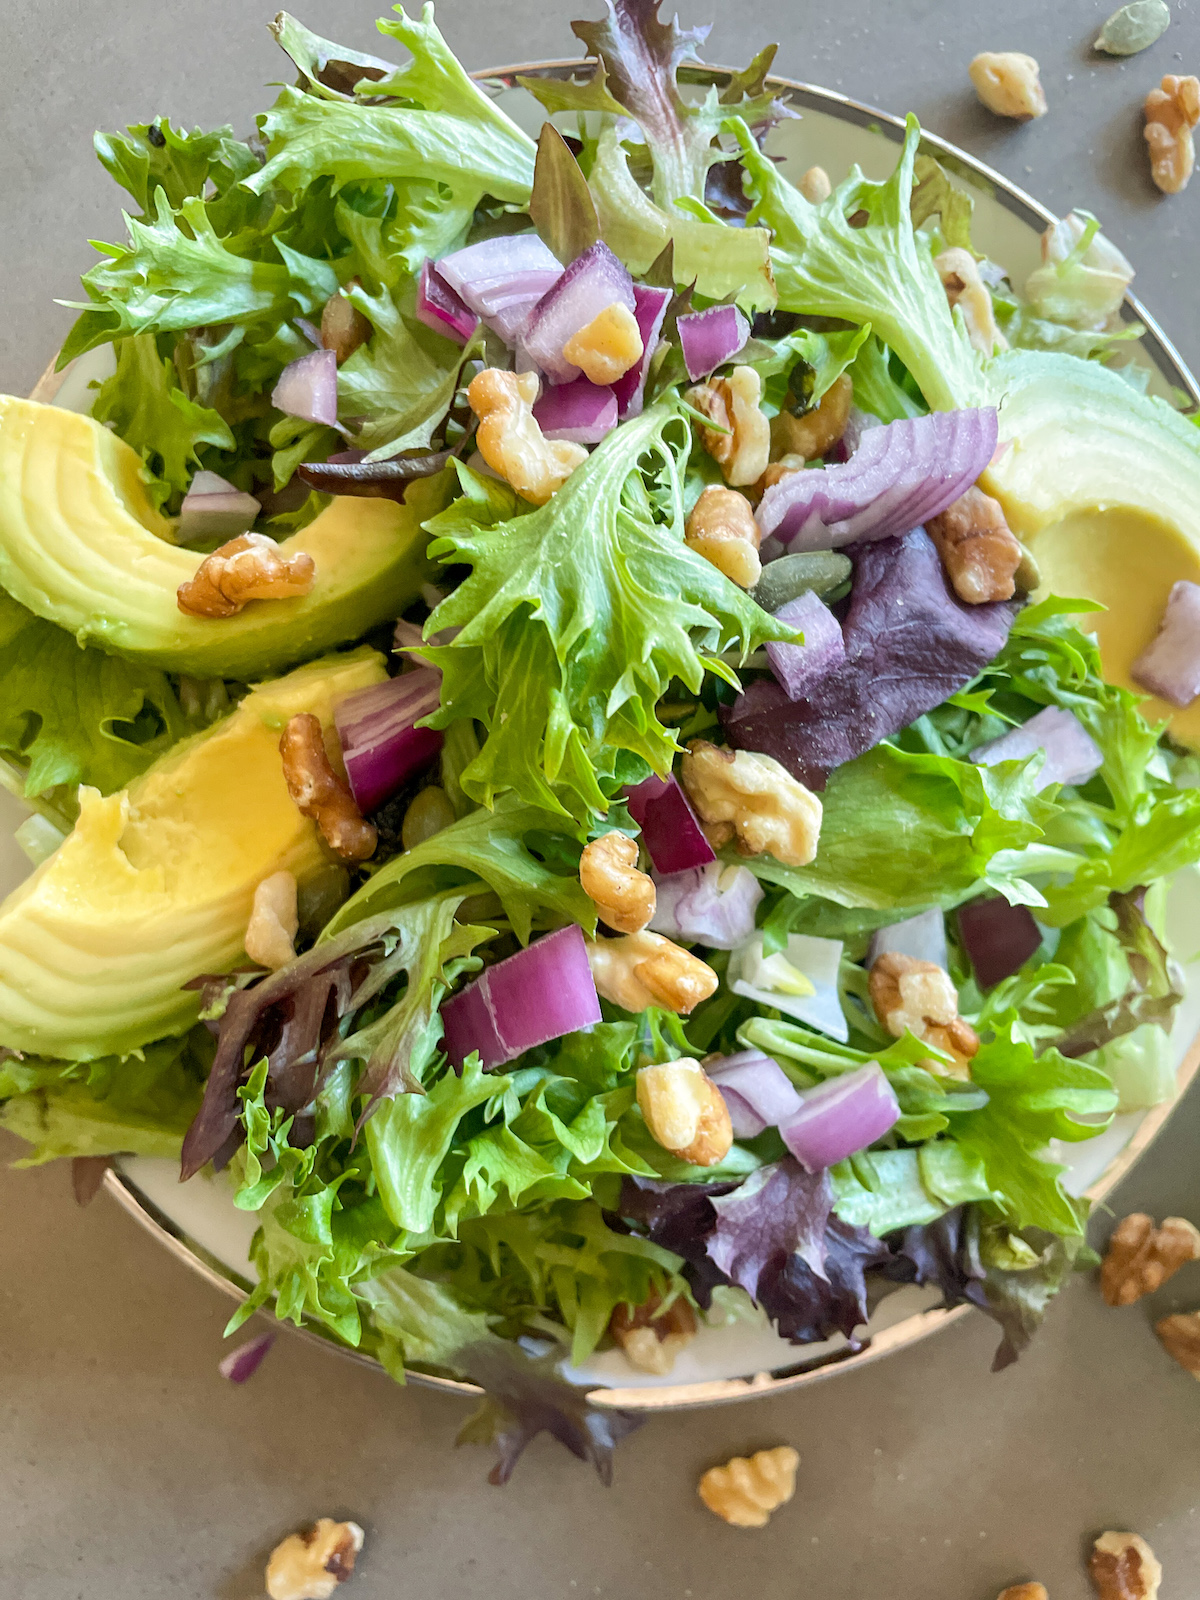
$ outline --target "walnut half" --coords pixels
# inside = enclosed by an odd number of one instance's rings
[[[681,1295],[677,1296],[664,1311],[662,1297],[654,1289],[642,1305],[631,1307],[623,1303],[618,1305],[610,1317],[609,1330],[630,1363],[637,1370],[661,1376],[671,1371],[677,1356],[696,1335],[697,1326],[695,1314],[689,1302]]]
[[[1155,1331],[1167,1352],[1185,1371],[1200,1381],[1200,1312],[1174,1314],[1161,1319],[1155,1325]]]
[[[208,619],[223,619],[239,614],[250,601],[289,598],[308,594],[314,585],[315,567],[312,556],[302,551],[284,557],[275,541],[264,535],[250,532],[228,541],[203,559],[193,577],[177,589],[177,606],[183,614]]]
[[[354,1522],[337,1522],[329,1518],[321,1518],[309,1531],[288,1536],[273,1551],[267,1566],[265,1584],[269,1600],[330,1600],[337,1587],[353,1574],[356,1557],[363,1547],[364,1535],[362,1528]]]
[[[894,952],[882,952],[871,965],[868,990],[878,1020],[893,1037],[901,1038],[906,1031],[952,1057],[952,1067],[930,1060],[932,1069],[965,1078],[969,1076],[969,1060],[978,1052],[980,1042],[974,1030],[958,1014],[958,994],[947,972],[937,964]]]
[[[638,869],[639,850],[635,841],[617,830],[613,830],[588,843],[582,852],[579,873],[581,885],[593,903],[602,921],[617,932],[629,934],[640,932],[653,918],[656,907],[656,888],[652,878]]]
[[[730,1114],[720,1090],[695,1059],[685,1057],[644,1067],[637,1072],[636,1088],[637,1102],[652,1138],[663,1148],[694,1166],[715,1166],[729,1154],[733,1138]]]
[[[736,1527],[764,1527],[773,1512],[792,1498],[795,1490],[795,1479],[800,1457],[794,1447],[780,1446],[773,1449],[760,1451],[747,1458],[735,1457],[722,1466],[711,1468],[699,1479],[698,1492],[706,1507],[726,1521]]]
[[[1148,1214],[1134,1213],[1125,1217],[1112,1232],[1101,1268],[1100,1282],[1104,1301],[1113,1307],[1128,1305],[1155,1291],[1189,1261],[1200,1259],[1200,1230],[1184,1218],[1168,1217],[1159,1228]]]
[[[1088,1565],[1091,1580],[1101,1600],[1157,1600],[1163,1569],[1149,1546],[1138,1534],[1108,1531],[1096,1539]]]
[[[734,487],[754,484],[766,469],[770,456],[771,436],[770,423],[761,409],[762,385],[758,372],[749,366],[736,366],[727,377],[713,378],[688,390],[685,395],[686,402],[716,425],[711,428],[699,427],[702,446],[721,467],[726,482]]]
[[[722,749],[705,740],[692,740],[681,762],[680,779],[702,822],[709,827],[730,825],[735,832],[739,849],[748,854],[769,854],[786,866],[808,865],[816,856],[823,814],[822,803],[774,758],[754,751]]]
[[[974,485],[925,526],[938,551],[944,568],[958,598],[970,605],[1010,599],[1016,590],[1015,576],[1023,561],[1024,549],[1009,528],[1001,504]]]
[[[377,844],[377,829],[363,818],[348,786],[334,771],[325,748],[320,720],[310,712],[291,717],[280,739],[284,778],[292,799],[301,812],[315,821],[326,843],[343,861],[364,861],[373,854]]]
[[[1160,87],[1151,90],[1145,102],[1145,121],[1144,134],[1150,154],[1153,180],[1160,190],[1169,194],[1177,193],[1186,187],[1194,168],[1194,148],[1193,131],[1200,121],[1200,79],[1169,74],[1162,78]]]
[[[714,993],[719,983],[717,975],[706,963],[663,936],[647,929],[621,937],[588,941],[587,952],[593,978],[599,995],[631,1012],[641,1012],[652,1006],[687,1014],[702,1000]]]
[[[1044,1586],[1037,1582],[1027,1582],[1008,1587],[998,1596],[998,1600],[1049,1600],[1048,1594]]]

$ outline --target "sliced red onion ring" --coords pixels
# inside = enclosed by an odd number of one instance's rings
[[[1130,672],[1134,680],[1149,692],[1180,708],[1188,706],[1200,695],[1200,585],[1180,580],[1172,586],[1157,636],[1134,662]]]
[[[879,540],[904,534],[941,512],[970,487],[988,465],[996,446],[998,426],[995,408],[949,411],[898,421],[868,431],[847,464],[789,473],[764,493],[756,517],[764,537],[772,536],[792,551],[840,548],[860,540]]]
[[[272,404],[282,412],[300,419],[331,426],[337,425],[337,357],[334,351],[321,348],[299,358],[284,369],[272,393]]]
[[[1011,905],[1003,897],[990,897],[967,903],[957,910],[957,920],[960,939],[980,989],[989,989],[1016,973],[1042,944],[1042,934],[1029,908],[1023,905]]]
[[[436,272],[458,294],[468,307],[484,317],[519,287],[530,287],[529,275],[539,273],[561,274],[562,266],[535,232],[492,237],[451,254],[436,263]]]
[[[873,934],[868,951],[867,966],[871,965],[879,955],[888,952],[906,955],[918,960],[930,961],[948,971],[948,958],[944,913],[940,908],[934,907],[915,916],[879,929]]]
[[[878,1062],[870,1062],[857,1070],[829,1080],[802,1094],[800,1109],[779,1123],[779,1133],[791,1152],[810,1173],[825,1169],[864,1149],[882,1137],[895,1125],[901,1115],[898,1100]]]
[[[618,423],[617,401],[612,388],[593,384],[582,375],[572,383],[547,387],[533,407],[533,414],[547,440],[569,441],[586,445],[599,443]]]
[[[433,263],[427,259],[423,264],[418,279],[416,306],[416,315],[425,325],[465,346],[470,340],[479,324],[479,318],[439,272]]]
[[[703,310],[684,314],[678,317],[677,326],[684,362],[689,378],[694,381],[707,376],[718,366],[731,360],[746,344],[750,331],[749,321],[736,306],[714,306]]]
[[[677,779],[672,775],[665,779],[652,776],[639,785],[626,790],[625,799],[630,814],[638,825],[655,870],[666,876],[700,867],[716,860],[715,853],[704,834],[699,821]]]
[[[755,877],[747,868],[714,860],[701,867],[665,876],[652,872],[657,894],[655,914],[650,923],[651,930],[679,939],[698,941],[714,949],[731,950],[745,942],[754,932],[756,911],[764,892]]]
[[[534,306],[520,334],[521,347],[552,384],[568,383],[579,377],[579,369],[563,358],[563,345],[607,308],[617,302],[633,313],[636,307],[632,279],[624,266],[603,242],[597,242],[575,259]]]
[[[211,471],[201,469],[194,476],[183,500],[177,525],[177,537],[182,541],[217,538],[225,540],[238,536],[252,527],[261,509],[259,501]]]
[[[585,940],[579,927],[573,924],[542,937],[523,950],[489,968],[441,1006],[447,1055],[459,1073],[468,1055],[477,1050],[485,1071],[503,1065],[530,1049],[601,1021],[601,1010],[588,961]]]
[[[836,618],[815,593],[807,591],[780,607],[775,614],[779,620],[803,632],[804,645],[768,642],[766,649],[772,672],[791,701],[806,697],[815,686],[844,663],[845,649],[841,627]]]
[[[1079,785],[1088,781],[1103,765],[1103,755],[1099,747],[1070,711],[1052,705],[1037,713],[1024,724],[971,751],[970,758],[975,763],[989,767],[1004,761],[1026,759],[1039,750],[1044,752],[1045,759],[1037,779],[1039,790],[1053,784]]]
[[[643,352],[637,363],[612,384],[618,406],[618,421],[624,421],[641,414],[644,404],[644,393],[651,362],[658,345],[663,324],[672,295],[672,290],[634,283],[633,290],[635,303],[634,314],[643,343]]]
[[[432,667],[423,666],[349,695],[334,707],[334,717],[352,793],[363,815],[373,812],[412,775],[433,760],[443,745],[443,733],[414,725],[438,708],[442,674]]]
[[[219,1362],[218,1369],[222,1377],[236,1384],[244,1383],[257,1371],[276,1340],[276,1333],[266,1332],[247,1341],[232,1351]]]
[[[735,1138],[742,1139],[754,1138],[770,1126],[776,1126],[794,1114],[801,1107],[801,1097],[776,1061],[759,1051],[751,1049],[725,1057],[707,1060],[703,1069],[720,1090],[729,1110]]]

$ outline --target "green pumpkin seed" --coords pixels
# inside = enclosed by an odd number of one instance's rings
[[[843,585],[851,576],[852,566],[848,558],[831,550],[785,555],[769,562],[763,568],[762,575],[751,596],[763,609],[772,613],[807,590],[823,598]]]
[[[1096,50],[1112,55],[1129,56],[1140,52],[1156,42],[1169,27],[1171,19],[1170,9],[1165,0],[1132,0],[1109,17],[1095,43]]]

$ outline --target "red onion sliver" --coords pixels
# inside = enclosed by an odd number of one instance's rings
[[[502,1065],[533,1048],[601,1021],[601,1011],[589,964],[584,936],[578,926],[571,925],[539,938],[525,949],[488,969],[441,1006],[446,1051],[455,1070],[460,1072],[468,1056],[477,1050],[485,1071]]]
[[[1188,706],[1200,695],[1200,584],[1179,580],[1171,589],[1158,634],[1132,665],[1130,676],[1147,691],[1180,708]]]
[[[873,934],[868,951],[867,966],[871,965],[880,954],[891,952],[906,955],[919,960],[930,961],[948,971],[948,959],[944,912],[940,908],[934,907],[915,916],[879,929]]]
[[[804,645],[768,642],[766,649],[772,672],[791,701],[806,697],[815,686],[845,662],[845,650],[843,636],[839,622],[814,592],[808,591],[785,603],[775,614],[777,619],[803,632]]]
[[[748,320],[736,306],[715,306],[678,316],[677,325],[685,367],[689,377],[694,381],[707,376],[718,366],[731,360],[746,344],[750,331]]]
[[[717,859],[677,778],[672,775],[665,779],[653,776],[627,791],[625,797],[630,814],[641,830],[643,841],[656,871],[668,876],[702,866]]]
[[[1037,713],[1024,724],[971,751],[970,758],[975,763],[989,767],[1003,761],[1027,759],[1038,750],[1044,751],[1045,759],[1037,779],[1039,790],[1051,784],[1079,785],[1088,781],[1103,765],[1103,753],[1070,710],[1050,706]]]
[[[521,333],[521,348],[554,385],[570,382],[579,377],[579,369],[563,358],[564,345],[605,309],[617,302],[633,313],[636,305],[631,276],[607,245],[597,241],[571,263],[531,310]]]
[[[640,359],[612,385],[618,403],[618,420],[623,421],[641,414],[644,404],[644,393],[651,361],[658,345],[661,331],[672,295],[672,290],[634,283],[633,289],[635,303],[634,314],[643,343],[643,353]]]
[[[291,363],[282,372],[272,394],[272,404],[285,414],[316,423],[332,426],[337,425],[337,357],[333,350],[317,349]]]
[[[757,1050],[751,1049],[704,1063],[704,1070],[719,1088],[729,1107],[736,1138],[752,1138],[769,1126],[776,1126],[794,1114],[801,1107],[801,1097],[776,1061]],[[739,1132],[739,1124],[748,1131]]]
[[[1023,905],[1011,905],[1003,897],[990,897],[965,904],[957,910],[957,920],[960,938],[980,989],[989,989],[1018,971],[1042,944],[1042,934],[1029,908]]]
[[[587,445],[599,443],[617,424],[617,402],[611,387],[594,385],[582,375],[572,383],[547,387],[534,406],[533,414],[547,439],[573,442]]]
[[[416,315],[425,325],[465,346],[470,340],[479,324],[479,318],[440,274],[432,262],[427,259],[422,266],[418,280],[416,304]]]
[[[531,287],[530,276],[537,273],[559,275],[563,269],[557,259],[535,232],[497,236],[455,252],[435,263],[437,272],[472,310],[483,316],[491,314],[502,301],[517,289]]]
[[[657,890],[656,910],[649,925],[652,930],[680,940],[698,941],[713,949],[732,950],[746,941],[754,932],[756,911],[764,893],[753,873],[746,868],[715,860],[701,867],[669,875],[652,874]]]
[[[226,480],[211,471],[200,470],[194,476],[183,500],[177,526],[177,537],[182,541],[217,538],[224,540],[234,538],[252,527],[261,509],[259,499],[238,490]]]
[[[779,1123],[779,1133],[791,1152],[810,1173],[824,1169],[864,1149],[885,1135],[900,1118],[899,1102],[878,1062],[871,1062],[856,1070],[825,1082],[802,1095],[799,1109]]]
[[[218,1367],[221,1376],[236,1384],[244,1383],[256,1372],[274,1343],[277,1336],[274,1332],[266,1332],[251,1339],[235,1349],[220,1361]]]
[[[792,551],[838,548],[861,540],[879,540],[904,534],[940,513],[971,486],[988,465],[996,445],[998,425],[994,407],[938,413],[888,424],[868,431],[847,463],[788,474],[764,493],[756,515],[763,537],[772,537]]]
[[[335,705],[334,715],[350,785],[356,802],[364,815],[372,813],[412,775],[432,761],[442,748],[443,735],[438,731],[414,725],[437,709],[440,700],[441,672],[429,666],[422,666],[352,694]]]

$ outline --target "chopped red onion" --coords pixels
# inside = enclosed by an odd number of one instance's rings
[[[177,526],[177,537],[182,541],[213,539],[227,540],[244,533],[252,527],[261,509],[259,500],[238,490],[228,481],[208,470],[200,470],[194,476],[183,500]]]
[[[668,875],[652,873],[657,893],[656,909],[649,926],[653,930],[674,938],[700,942],[713,949],[732,950],[747,940],[754,931],[756,911],[764,893],[753,873],[744,867],[714,860],[701,867]]]
[[[883,1070],[877,1062],[870,1062],[857,1070],[829,1080],[802,1094],[800,1109],[779,1123],[779,1132],[791,1153],[810,1173],[825,1169],[871,1145],[886,1134],[900,1118],[900,1106]]]
[[[1200,585],[1180,580],[1172,586],[1157,636],[1133,663],[1131,674],[1135,681],[1149,692],[1180,708],[1190,705],[1200,694]]]
[[[746,344],[750,331],[748,320],[736,306],[714,306],[704,310],[682,314],[677,318],[677,326],[684,362],[689,378],[694,381],[707,376],[718,366],[731,360]]]
[[[537,364],[521,344],[521,334],[533,309],[546,291],[558,280],[549,274],[529,274],[529,286],[516,291],[483,320],[515,353],[514,368],[519,372],[538,369]]]
[[[485,1071],[501,1066],[537,1046],[601,1021],[601,1011],[588,960],[584,937],[578,926],[571,925],[540,938],[516,954],[489,968],[441,1006],[446,1051],[455,1070],[460,1072],[469,1054],[477,1050]]]
[[[241,1384],[247,1381],[259,1368],[277,1338],[274,1332],[266,1332],[253,1338],[239,1346],[221,1360],[218,1367],[221,1376],[234,1383]]]
[[[506,343],[513,345],[531,310],[562,274],[562,266],[535,232],[487,239],[442,259],[435,265],[439,275],[472,311],[476,312]]]
[[[596,242],[574,260],[534,306],[521,333],[522,348],[553,385],[572,382],[579,376],[579,369],[563,358],[563,345],[607,308],[617,302],[633,313],[636,307],[632,279],[624,266],[603,242]]]
[[[272,393],[272,404],[281,411],[296,418],[330,426],[337,425],[337,357],[334,351],[321,348],[299,358],[285,367]]]
[[[944,913],[940,908],[934,907],[915,916],[879,929],[873,934],[868,951],[867,966],[871,965],[879,955],[888,952],[906,955],[919,960],[930,961],[948,971],[948,959]]]
[[[593,384],[582,375],[573,382],[547,388],[533,406],[533,415],[547,440],[567,441],[588,445],[599,443],[618,423],[617,401],[612,388]]]
[[[1012,905],[1002,897],[990,897],[967,903],[957,910],[957,920],[960,939],[980,989],[989,989],[1014,974],[1036,953],[1042,942],[1042,934],[1028,906]]]
[[[845,663],[845,651],[842,631],[838,621],[815,593],[807,591],[777,609],[776,618],[804,633],[804,645],[768,642],[766,649],[772,672],[791,701],[806,697],[815,686]]]
[[[676,778],[672,775],[665,779],[653,776],[626,790],[625,799],[630,814],[641,830],[643,840],[655,870],[667,876],[700,867],[716,860],[716,856],[684,791]]]
[[[644,392],[651,362],[657,348],[663,324],[672,295],[672,290],[634,283],[633,289],[635,303],[634,312],[643,344],[643,352],[637,363],[612,384],[618,406],[618,421],[624,421],[641,414],[644,403]]]
[[[418,280],[416,304],[416,315],[425,325],[465,346],[470,340],[479,324],[479,318],[441,275],[434,264],[427,259],[422,266]]]
[[[754,1138],[770,1126],[777,1126],[796,1112],[801,1104],[800,1096],[777,1062],[759,1050],[752,1049],[704,1062],[704,1071],[719,1088],[729,1110],[735,1138],[743,1139]]]
[[[299,316],[295,321],[295,326],[299,329],[315,348],[323,348],[323,341],[320,330],[311,320]]]
[[[1039,790],[1051,784],[1079,785],[1088,781],[1103,765],[1103,755],[1099,747],[1071,712],[1052,705],[1037,713],[1024,724],[971,751],[970,758],[975,763],[989,767],[1004,761],[1026,759],[1040,749],[1045,758],[1037,780]]]
[[[970,487],[988,465],[996,446],[998,425],[994,407],[937,413],[887,424],[867,432],[848,463],[790,473],[765,491],[756,514],[760,530],[793,551],[837,548],[863,540],[880,540],[901,535],[935,517]]]
[[[353,797],[365,816],[374,811],[412,775],[433,760],[443,746],[443,733],[414,725],[438,708],[442,674],[432,667],[424,666],[348,695],[334,707],[334,716]]]

